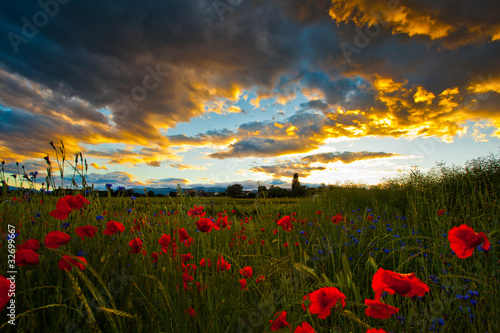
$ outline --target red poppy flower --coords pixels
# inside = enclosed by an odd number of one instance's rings
[[[223,216],[225,217],[218,217],[217,221],[218,222],[214,224],[214,229],[215,227],[218,231],[219,229],[220,228],[225,228],[229,229],[231,228],[228,223],[227,220],[227,216]]]
[[[74,197],[70,195],[64,197],[69,206],[73,209],[79,210],[84,206],[90,204],[90,202],[80,194],[78,194],[78,195]]]
[[[376,329],[372,328],[374,329],[369,329],[365,332],[368,333],[388,333],[385,330],[381,329]]]
[[[213,222],[208,218],[201,218],[200,220],[196,222],[197,228],[202,232],[209,232],[211,231],[213,226]]]
[[[302,322],[302,326],[299,326],[295,329],[294,333],[316,333],[312,326],[311,326],[306,322]]]
[[[135,238],[129,242],[129,247],[131,247],[131,250],[127,253],[138,253],[141,251],[142,247],[142,243],[141,239],[137,238]]]
[[[7,304],[12,296],[8,296],[13,294],[11,292],[15,291],[16,287],[14,282],[12,282],[8,279],[2,276],[0,276],[0,311],[4,310],[3,309]]]
[[[166,247],[167,246],[171,243],[172,239],[171,235],[169,235],[163,234],[160,238],[158,242],[162,247]]]
[[[247,289],[247,283],[246,279],[239,279],[240,287],[241,290],[243,290]]]
[[[85,237],[93,238],[94,237],[96,232],[97,232],[97,228],[94,226],[89,225],[85,226],[78,227],[75,229],[75,233],[80,237],[81,237],[83,241],[85,241]]]
[[[125,229],[124,225],[122,223],[114,221],[109,221],[106,226],[107,226],[105,230],[104,229],[103,234],[110,235],[117,233],[118,231],[123,232]]]
[[[87,264],[88,264],[85,258],[84,257],[74,256],[63,255],[63,258],[59,260],[58,265],[58,267],[62,270],[66,271],[70,271],[75,267],[79,268],[80,270],[84,270]]]
[[[399,309],[395,307],[388,305],[376,300],[366,299],[365,300],[365,305],[366,305],[370,306],[364,311],[367,316],[379,319],[387,319],[391,317],[395,313],[399,312]]]
[[[335,306],[340,299],[343,308],[345,305],[346,296],[342,293],[335,287],[325,287],[308,294],[307,297],[310,301],[309,308],[309,312],[314,314],[318,314],[318,318],[324,319],[331,314],[330,310],[332,306]]]
[[[323,212],[318,210],[316,213],[318,215],[322,214]]]
[[[197,314],[196,313],[195,310],[191,307],[187,310],[185,311],[190,313],[188,314],[193,317]]]
[[[178,229],[178,231],[180,242],[184,242],[182,241],[189,239],[189,237],[186,230],[184,229],[186,228],[180,228],[182,229]]]
[[[209,267],[211,266],[211,262],[210,259],[201,259],[200,264],[201,266],[205,267]]]
[[[290,326],[290,324],[286,322],[286,318],[287,312],[283,310],[275,320],[270,320],[268,321],[272,323],[271,328],[272,331],[277,331],[286,326]],[[279,314],[277,313],[274,315],[276,316]]]
[[[182,256],[182,261],[186,262],[187,261],[188,261],[193,258],[195,257],[190,253],[187,254],[183,255]]]
[[[445,212],[445,209],[439,209],[438,212],[438,216],[442,216]]]
[[[289,245],[288,243],[284,243],[283,245],[286,249]]]
[[[401,274],[388,270],[384,270],[383,268],[379,268],[379,270],[374,274],[372,282],[372,287],[375,292],[375,299],[379,299],[383,291],[386,291],[392,294],[396,293],[402,296],[410,297],[417,296],[422,296],[430,290],[427,285],[416,277],[414,273],[405,274]]]
[[[225,260],[220,254],[219,256],[219,260],[217,262],[217,271],[224,270],[228,271],[230,269],[231,265],[227,262]]]
[[[184,272],[182,278],[184,282],[185,283],[192,282],[194,279],[194,277],[189,274],[190,273]]]
[[[265,279],[265,278],[263,275],[261,276],[256,279],[256,283],[259,283],[264,281]]]
[[[90,203],[87,199],[80,194],[76,195],[75,198],[76,200],[80,206],[81,207],[86,206],[84,205],[89,205]]]
[[[339,213],[336,215],[331,217],[331,221],[335,224],[337,224],[341,222],[342,222],[343,218],[343,216]]]
[[[373,221],[373,217],[374,216],[370,215],[368,216],[367,217],[368,222],[369,221]]]
[[[288,215],[280,219],[277,223],[277,225],[281,226],[283,230],[287,231],[291,231],[293,228],[293,227],[290,221],[290,216]]]
[[[70,242],[70,238],[71,239],[69,235],[60,231],[53,231],[46,235],[46,236],[44,240],[44,243],[47,248],[57,249],[59,247]]]
[[[202,217],[206,215],[206,212],[203,212],[203,206],[199,206],[198,208],[195,204],[194,208],[191,208],[187,213],[188,216],[197,216],[201,218]]]
[[[151,253],[151,256],[154,264],[155,263],[158,261],[159,257],[159,253],[158,252],[155,252]]]
[[[481,232],[477,233],[470,227],[464,224],[458,227],[454,227],[449,231],[448,235],[448,239],[450,242],[450,246],[451,248],[459,258],[466,258],[472,255],[475,247],[483,243],[482,248],[489,251],[490,245],[488,238],[485,234]]]
[[[252,267],[248,267],[250,266],[242,268],[239,272],[240,274],[247,278],[251,278],[253,274],[253,270]]]
[[[23,249],[30,250],[37,252],[40,247],[40,243],[38,240],[34,239],[31,239],[22,244],[18,247],[18,251]]]
[[[56,204],[56,209],[48,214],[60,220],[64,220],[68,218],[69,214],[72,210],[71,206],[67,203],[66,198],[67,197],[61,197],[63,198],[59,198],[57,203]]]
[[[39,259],[39,254],[31,250],[23,249],[19,250],[17,250],[15,256],[15,262],[17,266],[34,265],[35,265],[39,264],[40,260]]]
[[[194,242],[193,238],[189,237],[184,243],[185,247],[189,247],[190,245],[194,244]]]

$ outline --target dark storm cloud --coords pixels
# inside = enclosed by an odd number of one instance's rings
[[[0,81],[1,154],[4,158],[41,157],[47,148],[39,143],[50,141],[56,128],[59,138],[77,151],[80,144],[118,143],[153,147],[158,151],[92,152],[93,156],[107,158],[113,163],[143,163],[159,167],[164,160],[177,158],[167,152],[169,145],[224,145],[209,157],[222,158],[253,156],[268,157],[313,150],[332,137],[373,135],[399,137],[417,131],[420,135],[454,136],[468,119],[500,121],[495,103],[499,91],[500,63],[495,59],[500,52],[500,25],[497,16],[499,1],[388,1],[384,0],[326,1],[243,1],[229,11],[217,14],[212,1],[195,0],[177,1],[105,1],[94,2],[71,0],[58,5],[57,11],[35,30],[28,26],[42,18],[43,10],[38,1],[9,1],[0,12]],[[253,105],[266,98],[276,98],[275,104],[285,105],[301,90],[310,100],[301,105],[301,111],[275,125],[271,122],[247,123],[234,130],[214,130],[189,137],[184,135],[164,136],[165,130],[208,112],[243,112],[235,108],[230,110],[214,106],[219,99],[234,107],[240,93],[251,90],[257,94]],[[470,87],[484,79],[492,86],[486,89]],[[445,93],[455,88],[459,89],[452,95]],[[477,98],[489,93],[489,99]]]

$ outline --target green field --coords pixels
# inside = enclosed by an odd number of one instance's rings
[[[1,229],[0,252],[2,275],[7,277],[8,245],[7,234],[16,229],[15,245],[19,246],[29,239],[40,240],[39,264],[17,266],[15,277],[15,326],[9,324],[8,308],[1,310],[0,332],[269,332],[276,314],[286,310],[287,332],[307,321],[317,332],[365,332],[370,328],[382,328],[388,332],[500,332],[500,276],[499,267],[500,173],[497,159],[490,157],[473,161],[462,168],[439,167],[429,173],[413,172],[407,176],[370,189],[355,187],[325,187],[315,197],[286,199],[177,198],[102,198],[86,194],[90,204],[71,212],[66,220],[58,220],[48,214],[56,208],[57,197],[38,193],[29,198],[15,199],[16,193],[3,196],[0,206]],[[383,302],[398,308],[399,312],[388,319],[374,319],[365,314],[364,299],[373,299],[372,278],[379,267],[399,273],[413,273],[430,288],[422,297],[383,294]],[[450,230],[463,224],[487,235],[491,244],[489,252],[476,247],[472,256],[462,259],[452,252],[447,236]],[[337,287],[346,297],[346,305],[342,308],[339,302],[325,319],[302,309],[303,296],[324,287]],[[194,243],[188,247],[177,240],[177,255],[163,254],[155,264],[150,254],[162,252],[159,240],[163,234],[172,235],[177,228],[184,228]],[[198,218],[186,215],[193,206],[202,206],[208,217],[227,216],[230,227],[205,233],[197,231]],[[89,262],[84,270],[62,271],[57,265],[63,255],[83,256]],[[70,242],[54,250],[44,246],[45,236],[52,231],[61,231],[72,237]],[[94,237],[83,241],[74,230],[85,225],[95,226],[98,230]],[[102,234],[110,220],[125,225],[125,232],[109,235]],[[240,289],[240,268],[253,267],[253,276],[247,279],[247,290]],[[185,269],[192,278],[184,288],[182,256],[189,253],[193,257],[184,263],[197,266]],[[130,252],[129,241],[140,237],[146,254]],[[283,216],[294,217],[292,231],[286,231],[276,223]],[[232,266],[227,270],[217,271],[219,255]],[[211,259],[212,267],[201,267],[200,259]],[[333,223],[331,217],[342,214],[340,224]]]

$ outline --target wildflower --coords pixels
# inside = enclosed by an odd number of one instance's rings
[[[265,279],[266,278],[262,275],[260,276],[256,279],[256,283],[259,283],[264,281]]]
[[[268,321],[272,323],[271,328],[272,331],[277,331],[286,326],[290,326],[290,324],[286,322],[286,318],[287,312],[283,310],[275,320]],[[279,314],[277,313],[276,312],[275,317]]]
[[[219,255],[219,260],[217,262],[217,271],[224,270],[228,271],[230,269],[231,265],[227,262],[225,260],[223,257],[224,256]]]
[[[38,240],[34,239],[30,239],[19,246],[17,250],[19,250],[18,251],[23,249],[30,250],[36,252],[37,252],[40,247],[40,243]]]
[[[203,232],[209,232],[211,231],[213,226],[213,222],[208,218],[200,218],[200,220],[196,222],[196,223],[198,230],[202,231]]]
[[[15,283],[8,279],[2,276],[0,276],[0,311],[2,311],[5,306],[6,306],[13,294],[9,292],[14,291],[15,291],[16,288]]]
[[[178,233],[180,241],[181,242],[182,242],[190,238],[187,233],[188,232],[184,229],[186,228],[180,228],[182,229],[178,229]]]
[[[312,326],[311,326],[306,322],[302,322],[302,326],[299,326],[295,329],[294,333],[316,333]]]
[[[229,229],[231,228],[228,222],[227,221],[227,216],[223,216],[225,217],[218,217],[217,221],[218,222],[214,224],[214,226],[218,231],[219,229],[220,228],[225,228]]]
[[[370,317],[380,319],[387,319],[391,317],[395,313],[399,312],[399,309],[395,307],[388,305],[376,300],[366,299],[365,300],[365,305],[366,305],[370,306],[365,310],[365,314]]]
[[[72,210],[71,206],[70,206],[66,200],[66,197],[62,197],[64,198],[59,198],[57,203],[56,204],[56,208],[55,210],[50,212],[49,215],[61,220],[64,220],[68,218],[69,214]]]
[[[247,283],[246,279],[239,279],[240,287],[241,290],[246,290],[247,288]]]
[[[368,333],[388,333],[385,330],[381,329],[369,329],[365,332]]]
[[[125,229],[124,225],[122,223],[114,221],[110,221],[107,223],[107,227],[103,232],[103,234],[110,235],[117,233],[118,231],[123,232]]]
[[[463,224],[458,227],[454,227],[449,231],[448,235],[448,239],[450,242],[450,247],[456,254],[460,258],[466,258],[472,255],[474,248],[482,243],[483,244],[482,248],[489,251],[490,245],[488,238],[483,232],[477,233],[470,227],[464,224]]]
[[[441,216],[445,213],[445,209],[439,209],[437,214],[439,215],[437,216]]]
[[[287,231],[291,231],[293,228],[293,227],[290,221],[290,216],[288,215],[280,219],[277,223],[277,225],[281,226],[283,230]]]
[[[397,293],[402,296],[410,297],[417,296],[422,296],[430,290],[427,285],[416,277],[414,273],[405,274],[401,274],[388,270],[384,270],[383,268],[379,268],[377,272],[374,274],[372,282],[372,287],[375,292],[375,299],[378,299],[384,290],[391,294]]]
[[[16,265],[19,266],[34,265],[38,265],[40,261],[38,253],[35,252],[31,250],[26,249],[16,250],[15,261]]]
[[[139,253],[142,248],[142,243],[141,239],[137,238],[135,238],[129,242],[129,247],[131,247],[131,250],[127,253]],[[143,252],[144,254],[144,249]]]
[[[253,270],[252,267],[248,267],[250,266],[242,268],[239,272],[240,274],[247,278],[251,278],[253,274]]]
[[[342,214],[339,213],[334,216],[333,216],[330,218],[331,220],[334,224],[338,224],[338,223],[342,222],[343,218]]]
[[[201,266],[206,267],[211,267],[211,263],[210,259],[201,259],[200,264]]]
[[[44,243],[47,248],[49,248],[56,249],[63,245],[68,243],[70,241],[70,237],[68,234],[58,231],[53,231],[49,233],[45,236]]]
[[[93,238],[96,232],[97,232],[97,228],[93,226],[89,225],[86,226],[78,227],[75,229],[75,233],[80,237],[81,237],[83,241],[85,241],[85,237]]]
[[[194,208],[191,208],[187,213],[188,216],[197,216],[201,218],[202,217],[206,215],[206,212],[203,212],[203,206],[198,206],[198,208],[195,204]]]
[[[314,314],[318,314],[318,318],[324,319],[331,314],[330,310],[332,306],[335,306],[340,299],[343,308],[345,305],[346,296],[342,293],[337,288],[333,287],[325,287],[317,290],[305,296],[310,302],[308,307],[309,311]],[[304,304],[302,308],[305,308]]]
[[[80,270],[84,270],[87,264],[88,264],[85,258],[81,257],[76,257],[65,255],[63,255],[63,257],[58,263],[58,267],[62,270],[67,271],[71,271],[73,267],[76,267],[80,269]]]

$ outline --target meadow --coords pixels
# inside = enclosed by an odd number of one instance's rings
[[[500,332],[499,212],[500,164],[497,158],[490,156],[469,162],[463,167],[439,165],[426,174],[417,170],[373,188],[326,186],[314,197],[278,199],[264,198],[249,199],[178,197],[155,198],[139,197],[101,198],[85,191],[69,190],[59,197],[45,193],[32,193],[28,198],[12,192],[1,197],[0,275],[8,277],[7,271],[15,271],[15,325],[10,324],[8,302],[1,311],[0,332],[270,332],[276,330],[298,332],[371,332],[381,328],[387,332]],[[488,250],[483,238],[472,247],[473,253],[461,258],[450,248],[449,231],[464,224],[487,237],[491,245]],[[384,280],[386,287],[380,289],[373,276],[386,270],[401,274],[414,273],[414,277],[399,275],[395,284]],[[66,212],[61,198],[79,195],[85,197]],[[15,270],[8,267],[9,243],[17,248]],[[364,300],[380,300],[383,310],[370,307]],[[62,256],[80,257],[86,260],[65,261]],[[35,252],[30,256],[19,254],[22,248]],[[414,289],[415,278],[427,288]],[[46,237],[55,230],[67,236]]]

